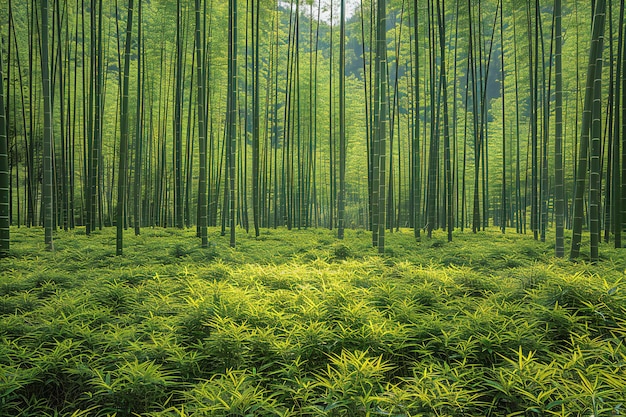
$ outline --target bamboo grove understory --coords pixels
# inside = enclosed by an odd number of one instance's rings
[[[411,227],[417,239],[443,228],[451,241],[455,229],[478,232],[492,225],[546,241],[547,230],[554,228],[555,255],[562,258],[569,242],[571,259],[580,257],[582,237],[589,234],[591,262],[598,261],[601,240],[622,247],[621,233],[626,223],[626,56],[624,2],[588,1],[441,0],[235,0],[153,1],[114,0],[6,0],[0,1],[0,257],[9,256],[10,226],[44,226],[46,247],[53,251],[55,230],[85,227],[87,235],[108,225],[117,227],[117,253],[122,255],[124,230],[151,227],[195,228],[202,247],[209,246],[207,227],[220,227],[234,248],[237,228],[258,236],[262,228],[332,228],[342,240],[345,227],[372,230],[372,244],[385,253],[385,234]]]

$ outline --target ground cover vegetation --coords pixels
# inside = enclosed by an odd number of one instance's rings
[[[0,278],[0,416],[106,415],[129,416],[518,416],[620,416],[626,396],[626,290],[623,283],[626,261],[620,250],[607,248],[599,265],[554,259],[552,245],[492,228],[479,235],[459,233],[450,244],[444,232],[434,233],[432,240],[416,245],[410,228],[389,235],[385,257],[371,247],[371,232],[350,229],[341,243],[329,230],[264,230],[258,238],[242,233],[234,249],[216,227],[209,229],[210,247],[202,250],[195,242],[193,230],[148,228],[139,236],[129,236],[125,257],[115,256],[115,231],[111,228],[86,236],[83,230],[58,233],[55,252],[38,253],[39,229],[14,228],[12,256],[3,260]]]

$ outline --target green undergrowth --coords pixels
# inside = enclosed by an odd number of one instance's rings
[[[408,230],[388,235],[385,256],[378,256],[366,231],[349,230],[341,243],[327,230],[263,230],[259,238],[242,233],[234,250],[217,230],[211,230],[209,249],[201,249],[193,230],[143,229],[141,236],[126,235],[124,256],[116,257],[114,230],[103,230],[86,237],[83,231],[57,232],[54,252],[43,252],[41,229],[12,229],[11,257],[0,261],[0,416],[349,416],[610,416],[623,414],[626,407],[626,293],[623,281],[626,259],[622,251],[602,247],[603,259],[598,265],[553,259],[553,246],[523,236],[491,230],[477,234],[456,232],[453,243],[446,243],[443,232],[417,243]]]

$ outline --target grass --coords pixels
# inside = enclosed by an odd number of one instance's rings
[[[212,229],[210,248],[202,250],[192,230],[144,229],[139,237],[128,232],[124,257],[114,256],[114,230],[104,230],[87,237],[82,230],[57,233],[54,253],[43,252],[41,229],[12,229],[12,256],[0,262],[0,416],[385,416],[619,416],[626,404],[626,290],[622,281],[626,267],[626,258],[621,251],[603,247],[604,260],[598,265],[553,259],[553,246],[526,237],[489,230],[480,234],[456,233],[453,243],[445,243],[443,233],[417,244],[408,230],[388,235],[386,256],[378,257],[367,232],[351,229],[342,243],[328,230],[264,230],[258,239],[241,233],[235,250]]]

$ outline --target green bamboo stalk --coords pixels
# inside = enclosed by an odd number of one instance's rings
[[[229,0],[229,38],[228,71],[228,122],[227,135],[228,155],[229,205],[230,237],[230,246],[235,248],[236,242],[235,235],[236,213],[236,159],[237,131],[237,44],[237,0]]]
[[[252,101],[253,135],[252,140],[253,144],[252,167],[252,176],[253,188],[252,192],[253,208],[253,220],[255,232],[255,236],[259,237],[260,217],[260,192],[259,187],[260,183],[259,170],[260,136],[260,118],[259,114],[260,108],[260,76],[259,41],[260,33],[259,29],[260,17],[260,7],[259,0],[252,0],[253,41],[253,96]]]
[[[584,199],[589,153],[589,146],[593,136],[598,135],[595,139],[593,152],[598,152],[597,146],[599,142],[599,133],[597,129],[600,121],[596,121],[594,127],[593,114],[594,100],[596,96],[596,88],[601,87],[601,66],[604,26],[605,20],[604,9],[606,4],[604,0],[597,0],[593,16],[593,25],[587,72],[584,106],[580,140],[576,168],[576,174],[573,206],[573,223],[570,259],[576,259],[580,254],[584,212]],[[590,230],[595,254],[597,258],[597,246],[599,238],[599,221],[597,217],[599,212],[598,201],[598,190],[594,188],[590,203]],[[599,154],[592,155],[593,170],[599,168]],[[598,186],[599,178],[597,171],[593,175],[593,184],[592,188]],[[591,205],[595,206],[592,213]],[[592,125],[595,129],[592,135]]]
[[[502,105],[501,109],[502,113],[502,181],[501,204],[501,230],[503,234],[506,232],[508,207],[507,201],[506,170],[507,166],[506,151],[506,133],[505,82],[505,66],[504,37],[504,27],[503,20],[504,8],[502,0],[499,1],[500,23],[501,67],[502,78],[501,81],[501,99]]]
[[[8,150],[7,121],[5,109],[5,98],[3,76],[3,62],[2,53],[0,53],[0,259],[8,256],[10,247],[10,180]],[[2,43],[0,39],[0,52],[2,49]]]
[[[345,115],[346,111],[345,106],[345,0],[341,0],[340,25],[340,45],[339,68],[339,128],[340,132],[339,149],[339,189],[337,205],[338,211],[338,239],[344,239],[345,215],[346,161],[346,144]]]
[[[142,65],[143,61],[142,34],[142,2],[138,2],[138,26],[137,47],[138,51],[137,66],[137,101],[136,120],[135,155],[134,184],[134,204],[133,211],[134,227],[135,235],[140,235],[141,219],[141,182],[143,167],[143,98],[144,98],[143,89],[144,84],[143,79]]]
[[[590,259],[593,264],[599,260],[599,248],[601,224],[601,169],[602,147],[602,104],[601,100],[602,86],[602,68],[603,64],[602,57],[603,37],[604,29],[599,34],[597,43],[599,50],[595,58],[596,64],[593,86],[593,102],[591,120],[591,129],[590,172],[589,176],[590,186],[589,214],[590,220]],[[597,0],[594,21],[594,26],[596,18],[600,21],[597,25],[604,27],[606,8],[606,0]]]
[[[129,129],[129,105],[128,101],[129,89],[130,61],[132,30],[133,6],[133,0],[129,0],[126,32],[122,86],[122,100],[120,106],[120,133],[119,166],[118,179],[116,221],[116,255],[123,255],[123,249],[124,216],[126,203],[128,182],[128,158],[129,138],[130,134]]]
[[[53,154],[52,106],[51,97],[51,86],[49,64],[49,56],[48,33],[49,29],[48,18],[48,0],[41,0],[40,7],[41,5],[41,67],[43,90],[44,112],[43,164],[43,212],[46,251],[54,251],[53,239],[54,211],[53,201],[54,193],[52,162]]]
[[[420,108],[419,104],[420,90],[420,73],[419,69],[420,63],[419,25],[418,0],[413,0],[413,17],[415,50],[414,51],[414,106],[412,148],[412,203],[413,217],[414,237],[419,240],[421,228],[421,188],[420,165]]]
[[[443,111],[444,147],[444,178],[446,186],[446,225],[448,242],[452,242],[452,233],[454,228],[453,197],[453,177],[451,159],[451,154],[449,122],[447,84],[445,52],[446,52],[444,13],[440,0],[437,0],[437,20],[439,32],[440,56],[440,67],[442,91]]]
[[[380,120],[381,112],[381,97],[386,97],[386,92],[380,93],[381,85],[380,80],[382,80],[380,59],[378,26],[380,24],[377,17],[375,25],[373,21],[370,27],[376,27],[376,35],[370,34],[372,48],[375,52],[373,59],[374,72],[373,87],[372,126],[372,143],[371,147],[372,175],[371,211],[372,223],[372,232],[373,246],[376,247],[379,243],[379,226],[381,222],[381,211],[385,211],[380,206],[381,199],[379,195],[381,190],[380,183],[380,130],[382,124]],[[374,12],[372,8],[372,14],[371,18],[374,22]],[[382,223],[384,230],[384,221]],[[383,203],[386,200],[382,199]]]
[[[426,230],[428,238],[431,238],[433,230],[437,227],[438,193],[439,163],[439,107],[438,99],[440,98],[437,90],[441,85],[441,80],[436,88],[436,62],[437,64],[435,31],[436,19],[434,3],[435,0],[428,0],[428,42],[430,54],[429,60],[430,110],[431,123],[430,124],[430,135],[428,159],[428,167],[426,197],[426,217],[427,219]]]
[[[208,219],[207,214],[207,140],[205,118],[206,110],[205,105],[206,89],[205,91],[204,52],[204,38],[202,35],[202,28],[201,15],[202,13],[201,0],[195,0],[195,26],[196,63],[197,67],[196,71],[197,81],[197,109],[198,131],[199,153],[198,205],[198,229],[202,247],[207,249],[208,245],[207,223]]]
[[[182,27],[181,18],[181,9],[180,0],[176,0],[176,37],[175,80],[174,126],[174,199],[175,227],[182,229],[184,225],[183,206],[183,192],[182,153],[182,102],[183,76],[182,72],[183,56],[183,46],[181,32]]]
[[[622,248],[622,228],[620,219],[621,205],[621,189],[620,154],[621,148],[619,139],[621,118],[619,106],[620,96],[621,91],[620,80],[622,68],[621,67],[621,50],[618,54],[617,69],[615,83],[615,97],[616,103],[614,113],[613,134],[611,156],[611,204],[607,209],[610,213],[611,225],[610,223],[611,230],[614,234],[614,248]]]
[[[537,120],[538,94],[537,82],[538,60],[538,30],[536,21],[534,34],[535,42],[533,48],[533,38],[531,6],[530,1],[526,7],[527,15],[527,30],[529,54],[529,75],[531,139],[531,229],[536,241],[539,237],[539,206],[538,183],[538,124]],[[540,12],[536,11],[535,16]]]
[[[620,235],[626,226],[626,39],[623,38],[626,36],[626,22],[623,17],[624,13],[624,4],[622,1],[620,8],[620,28],[621,34],[620,38],[621,46],[621,76],[618,81],[621,85],[621,119],[619,124],[620,132],[616,137],[621,143],[621,167],[616,169],[621,170],[620,195],[620,199],[619,216],[616,221],[616,229],[620,229]]]
[[[376,58],[378,70],[378,76],[376,83],[378,86],[378,105],[379,109],[377,130],[378,136],[378,197],[378,240],[377,245],[379,253],[383,254],[385,249],[386,204],[386,170],[387,166],[386,157],[386,152],[388,113],[387,88],[388,88],[387,63],[386,22],[387,21],[386,6],[386,0],[379,0],[377,6],[377,15]]]
[[[556,223],[555,228],[556,237],[555,248],[555,257],[564,257],[564,227],[565,205],[563,157],[563,122],[562,118],[563,108],[563,89],[562,66],[562,13],[561,0],[554,0],[554,7],[555,59],[555,219]]]

